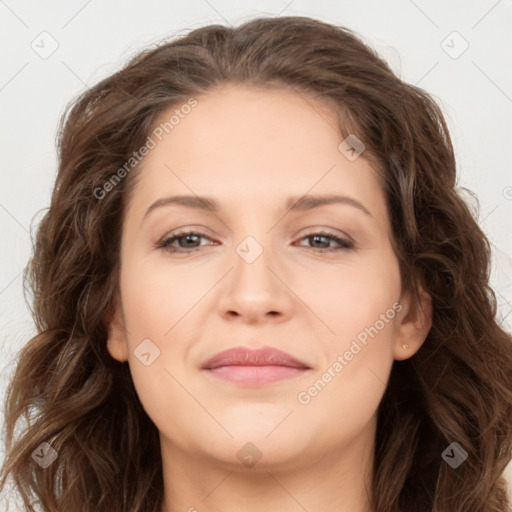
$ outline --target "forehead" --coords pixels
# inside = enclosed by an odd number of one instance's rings
[[[351,196],[377,210],[385,208],[383,194],[376,174],[366,159],[361,157],[351,162],[339,148],[342,138],[338,130],[338,116],[329,104],[317,101],[310,96],[285,89],[266,89],[243,85],[229,84],[195,98],[197,105],[180,113],[180,105],[176,105],[166,111],[159,120],[159,126],[164,127],[174,114],[174,120],[160,136],[161,140],[155,137],[155,146],[143,160],[133,197],[134,204],[141,208],[167,194],[193,194],[218,197],[221,204],[251,202],[262,207],[267,201],[275,204],[283,202],[285,197],[337,193]]]

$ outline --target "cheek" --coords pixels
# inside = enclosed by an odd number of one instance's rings
[[[129,332],[138,337],[142,336],[164,341],[170,336],[174,327],[187,313],[194,304],[204,296],[212,285],[211,280],[204,281],[205,273],[189,272],[184,271],[179,267],[172,268],[169,264],[152,265],[143,263],[132,267],[126,266],[126,271],[121,273],[121,284],[124,309]]]
[[[375,325],[379,331],[390,331],[390,320],[394,318],[397,312],[393,307],[400,297],[401,291],[401,282],[398,262],[391,249],[370,252],[361,257],[356,256],[349,262],[336,265],[319,267],[314,272],[314,281],[309,276],[303,286],[305,300],[331,330],[330,341],[336,343],[339,351],[361,333],[363,339],[365,330]]]
[[[382,297],[381,300],[363,301],[357,304],[347,301],[344,310],[338,310],[338,316],[331,319],[331,323],[337,335],[330,342],[327,338],[323,348],[325,359],[320,364],[315,375],[307,385],[300,390],[297,400],[306,421],[308,416],[328,418],[329,427],[323,429],[324,443],[335,443],[339,436],[349,438],[357,432],[361,432],[375,414],[384,394],[394,359],[393,353],[394,328],[400,305],[396,302],[392,303]]]
[[[401,282],[398,262],[392,251],[387,252],[381,251],[378,255],[362,260],[352,267],[340,268],[327,279],[322,280],[327,288],[322,296],[317,288],[315,292],[317,297],[324,297],[322,304],[316,304],[323,313],[322,319],[335,334],[325,337],[324,352],[325,356],[324,367],[319,369],[320,376],[331,371],[324,377],[328,383],[330,399],[347,407],[361,409],[368,408],[367,412],[373,411],[381,399],[393,362],[393,347],[396,319],[401,308],[399,301],[401,289]],[[325,395],[319,402],[329,399]]]
[[[175,333],[173,327],[186,312],[183,308],[183,294],[172,289],[172,277],[156,272],[147,265],[138,264],[126,258],[124,265],[121,269],[120,286],[124,314],[129,363],[135,386],[144,406],[150,405],[157,395],[157,390],[168,388],[168,381],[171,377],[165,371],[167,366],[166,361],[169,355],[166,346]]]

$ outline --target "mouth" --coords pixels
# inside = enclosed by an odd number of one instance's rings
[[[216,378],[243,386],[261,386],[297,377],[302,375],[311,369],[307,364],[288,354],[277,349],[266,347],[260,349],[252,350],[245,347],[238,347],[218,353],[204,363],[201,369]]]

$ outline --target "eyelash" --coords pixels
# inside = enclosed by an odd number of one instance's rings
[[[155,248],[164,250],[171,253],[190,253],[200,248],[201,246],[189,249],[180,248],[171,246],[171,243],[181,238],[192,235],[206,238],[210,238],[203,233],[190,230],[183,232],[179,232],[169,237],[163,239],[156,244]],[[321,236],[332,240],[340,244],[341,247],[335,248],[326,248],[320,249],[312,247],[310,249],[316,249],[316,252],[324,253],[327,252],[335,252],[337,251],[354,249],[355,245],[353,242],[339,237],[333,233],[326,231],[319,231],[307,235],[301,238],[301,240],[315,237],[316,236]]]

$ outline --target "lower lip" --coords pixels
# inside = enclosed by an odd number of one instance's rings
[[[206,370],[211,374],[218,378],[238,384],[253,386],[258,386],[296,377],[304,374],[308,370],[305,368],[301,368],[273,365],[266,366],[224,366]]]

